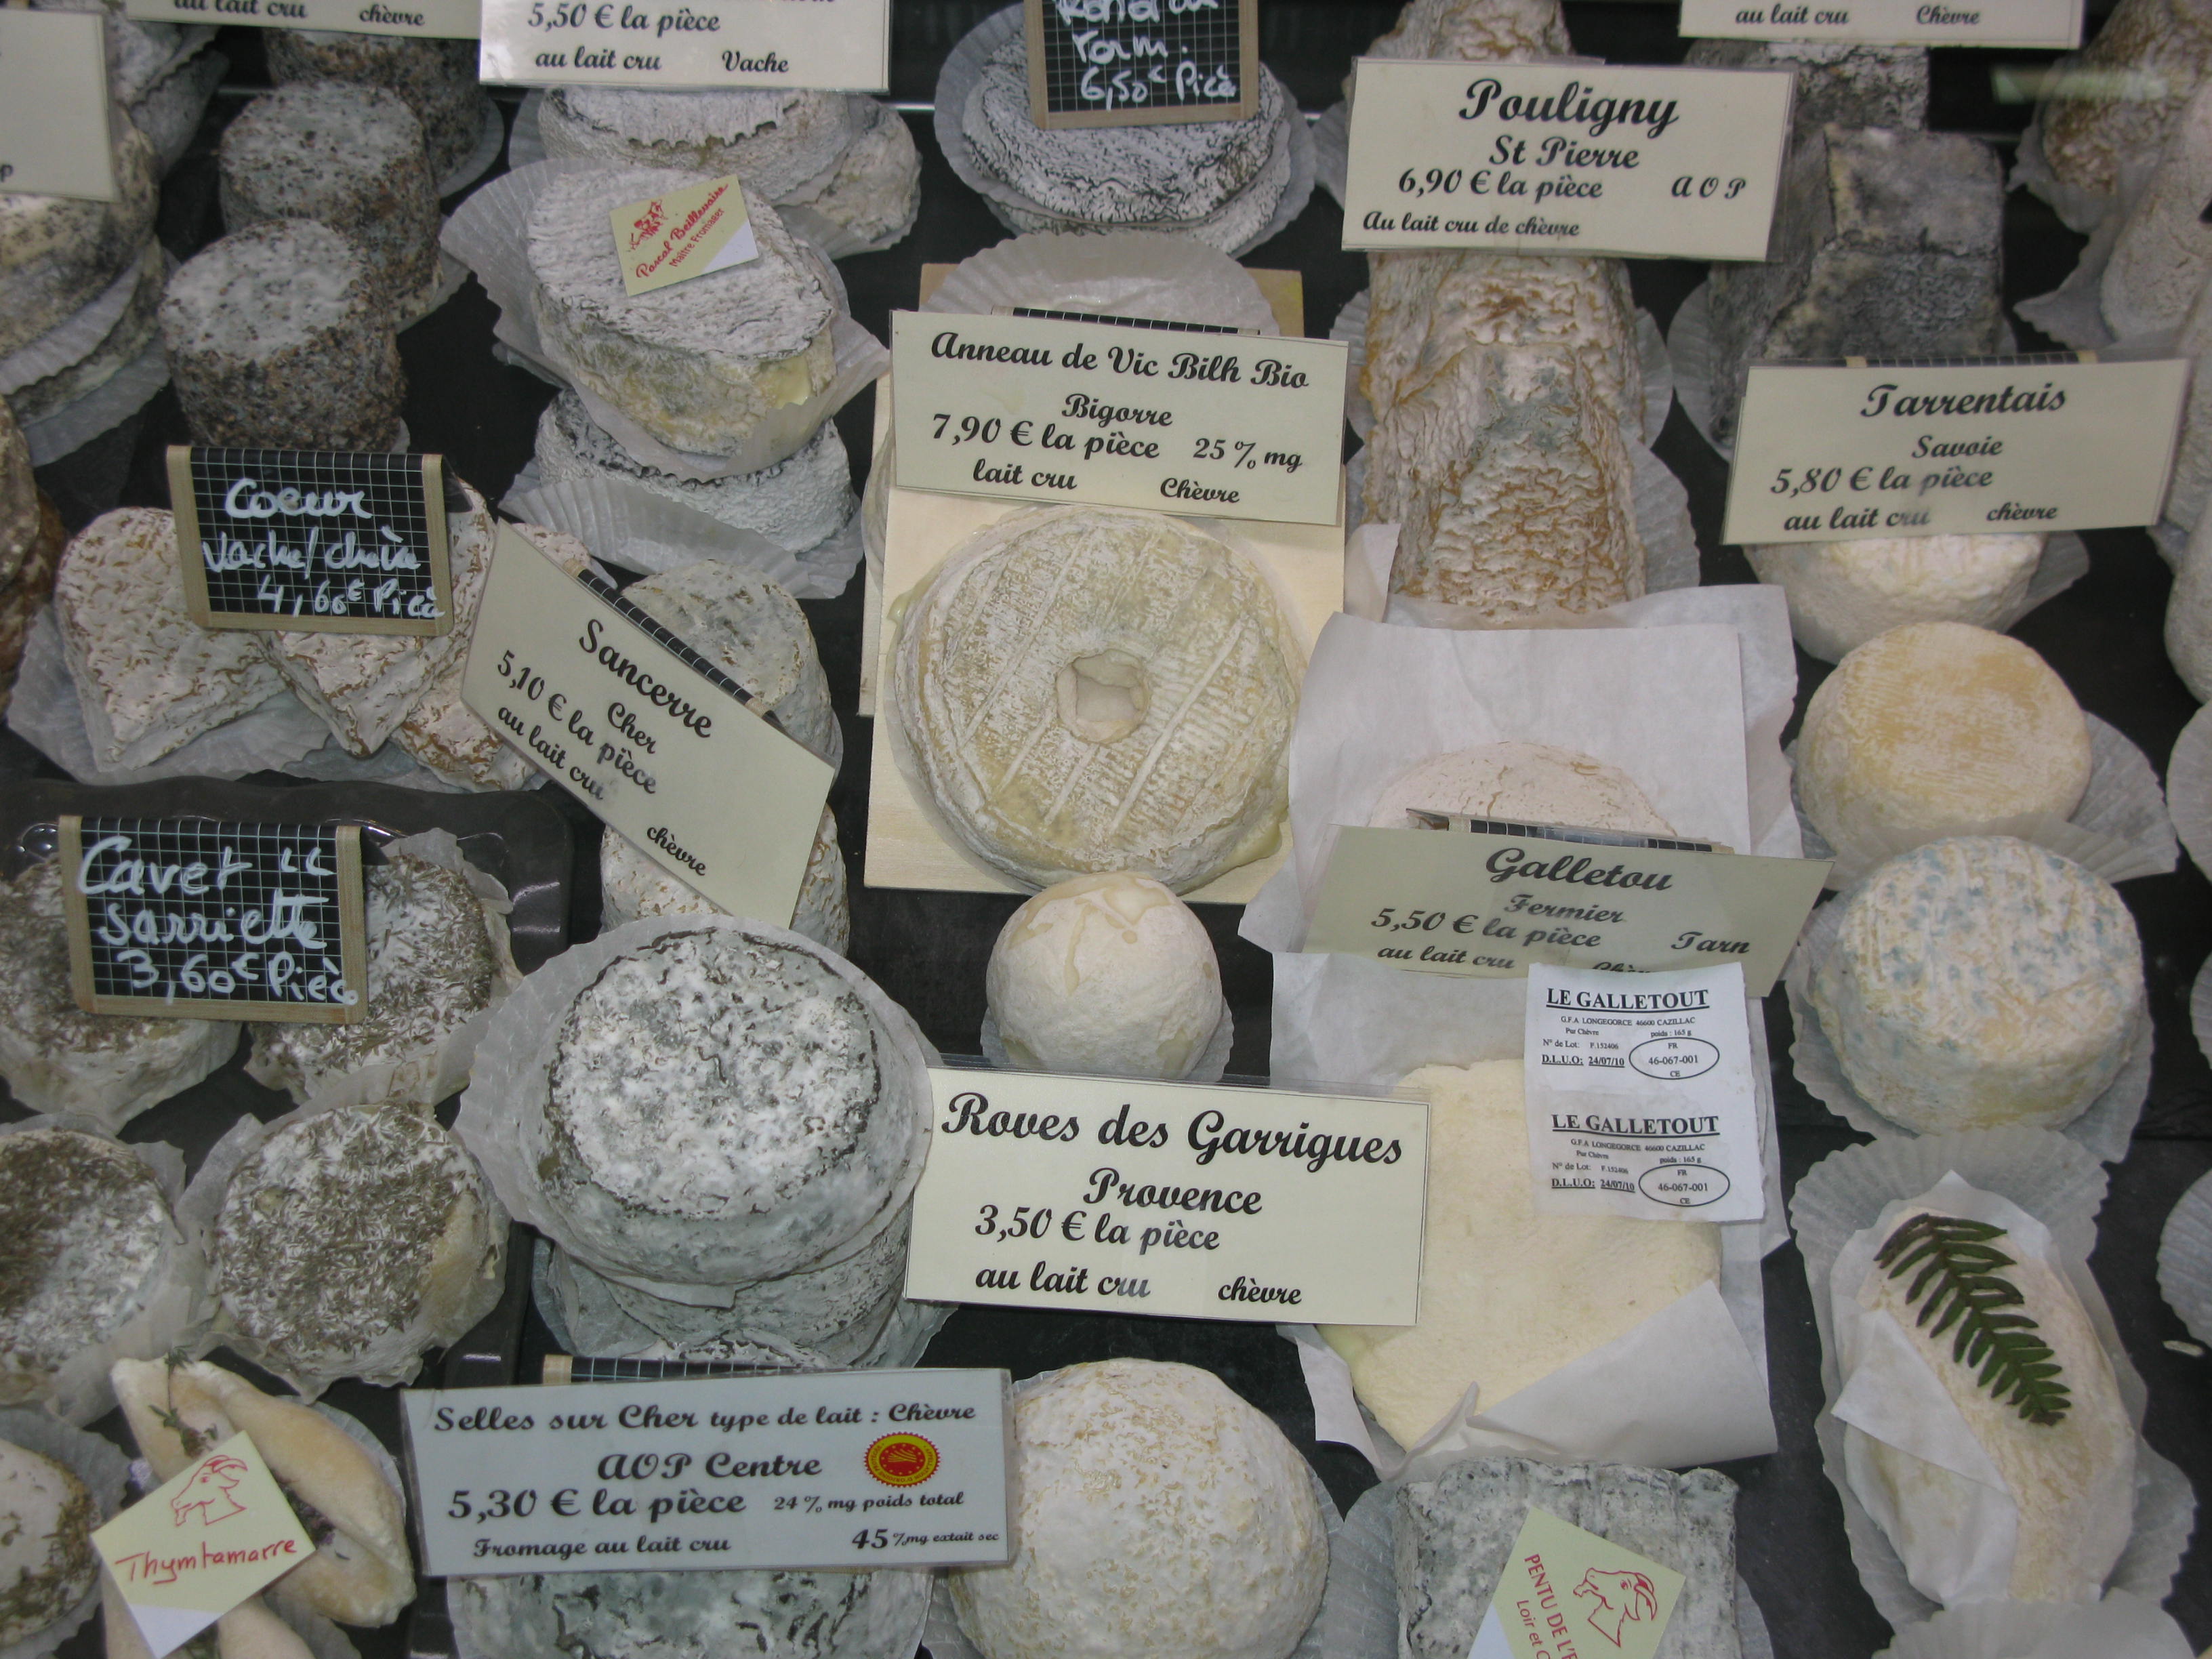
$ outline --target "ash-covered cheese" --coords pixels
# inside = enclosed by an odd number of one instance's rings
[[[1784,588],[1796,641],[1811,655],[1832,663],[1880,634],[1909,623],[1942,621],[1993,629],[2008,626],[2021,608],[2048,539],[2041,534],[1956,535],[1750,546],[1745,550],[1759,580]]]
[[[1262,66],[1256,112],[1244,120],[1053,130],[1038,128],[1031,113],[1025,43],[1018,32],[993,53],[969,94],[961,120],[976,165],[1035,204],[1036,210],[1008,210],[1021,229],[1144,228],[1185,234],[1216,247],[1234,248],[1265,228],[1288,185],[1290,155],[1281,131],[1286,112],[1297,118],[1282,83]]]
[[[191,620],[185,605],[173,516],[162,508],[119,508],[97,519],[68,544],[55,583],[55,604],[68,662],[94,755],[104,765],[123,769],[146,766],[198,736],[248,713],[283,690],[283,683],[249,631],[203,629]]]
[[[410,1381],[426,1349],[456,1341],[489,1312],[503,1284],[506,1220],[472,1157],[433,1116],[411,1108],[386,1103],[337,1109],[306,1117],[272,1135],[233,1174],[212,1230],[210,1258],[213,1287],[231,1341],[247,1343],[258,1361],[283,1375],[323,1382],[345,1375],[385,1384]]]
[[[292,84],[252,100],[224,131],[220,145],[221,204],[227,230],[272,219],[313,219],[345,234],[367,259],[373,277],[397,313],[403,315],[436,280],[439,212],[421,124],[398,94],[374,87],[327,82]]]
[[[2057,94],[2039,106],[2038,117],[2044,155],[2060,184],[2094,197],[2107,198],[2118,193],[2126,163],[2158,155],[2196,89],[2212,72],[2212,15],[2191,0],[2120,0],[2087,46],[2056,81]],[[2077,215],[2062,214],[2076,230],[2092,228]]]
[[[0,194],[0,291],[7,296],[0,309],[0,356],[9,356],[56,328],[106,289],[141,256],[152,233],[159,195],[151,143],[125,118],[115,123],[114,158],[118,198],[115,203],[21,193]]]
[[[1471,1385],[1480,1384],[1479,1405],[1487,1408],[1623,1335],[1719,1273],[1717,1230],[1698,1222],[1660,1225],[1613,1217],[1538,1215],[1531,1194],[1522,1060],[1421,1068],[1401,1080],[1401,1086],[1428,1095],[1431,1115],[1419,1323],[1408,1327],[1322,1326],[1321,1335],[1347,1361],[1356,1395],[1401,1446],[1412,1446],[1455,1410]]]
[[[365,872],[365,903],[368,947],[367,1013],[357,1024],[264,1023],[257,1025],[249,1074],[305,1104],[325,1087],[373,1066],[393,1066],[396,1074],[380,1098],[426,1108],[436,1105],[434,1055],[469,1021],[489,1008],[501,971],[481,902],[459,874],[404,852]]]
[[[601,836],[600,857],[603,931],[645,917],[726,913],[618,834],[610,830]],[[790,927],[831,951],[843,955],[849,942],[850,927],[848,878],[838,843],[835,816],[825,807],[817,827]]]
[[[102,1522],[97,1503],[81,1480],[59,1462],[9,1443],[0,1441],[0,1644],[12,1645],[44,1630],[81,1606],[98,1587],[99,1559],[89,1538]]]
[[[948,1578],[959,1626],[987,1659],[1287,1659],[1317,1612],[1328,1568],[1328,1545],[1310,1471],[1276,1425],[1209,1372],[1183,1364],[1119,1358],[1071,1367],[1018,1386],[1013,1412],[1017,1554],[1007,1567],[954,1570]]]
[[[1406,828],[1407,809],[1416,808],[1522,823],[1629,831],[1668,837],[1678,833],[1659,814],[1628,774],[1584,754],[1543,744],[1503,742],[1429,757],[1387,784],[1369,816],[1370,827]]]
[[[1731,443],[1750,365],[1762,361],[1991,355],[2004,349],[2005,326],[2000,299],[2002,172],[1989,144],[1960,134],[1831,125],[1800,133],[1784,170],[1771,263],[1716,264],[1710,282],[1713,351],[1712,399],[1714,436]]]
[[[38,1129],[0,1138],[0,1225],[10,1244],[0,1270],[0,1397],[14,1401],[36,1395],[46,1376],[82,1349],[109,1339],[144,1307],[165,1279],[181,1238],[157,1179],[136,1154],[118,1143],[65,1129]]]
[[[1532,1510],[1539,1510],[1680,1573],[1685,1580],[1653,1659],[1735,1659],[1740,1651],[1736,1613],[1735,1485],[1711,1468],[1681,1473],[1615,1464],[1553,1465],[1503,1456],[1484,1456],[1451,1464],[1437,1479],[1412,1482],[1400,1490],[1391,1508],[1401,1651],[1406,1659],[1467,1659],[1501,1582],[1510,1551]],[[1597,1611],[1577,1587],[1571,1605]]]
[[[131,120],[146,134],[155,149],[157,173],[164,179],[183,160],[198,131],[207,108],[229,67],[228,57],[210,48],[200,48],[167,73],[130,106]]]
[[[322,717],[340,744],[355,756],[368,756],[401,729],[423,698],[464,666],[495,542],[497,523],[482,497],[465,484],[459,484],[466,503],[465,510],[447,509],[447,523],[453,626],[443,635],[411,635],[259,630],[252,635],[297,697]]]
[[[773,1276],[818,1260],[880,1212],[910,1152],[912,1125],[898,1063],[857,991],[813,954],[724,924],[665,933],[608,965],[576,999],[561,1024],[544,1115],[544,1149],[536,1160],[544,1192],[574,1238],[619,1270],[669,1281],[731,1284]]]
[[[1832,123],[1848,128],[1924,129],[1929,94],[1929,56],[1926,46],[1834,41],[1701,40],[1692,42],[1684,61],[1687,66],[1739,69],[1786,69],[1794,72],[1793,125],[1801,131]]]
[[[774,410],[805,402],[827,388],[834,375],[834,301],[823,280],[768,203],[750,204],[750,220],[760,252],[754,260],[635,296],[626,295],[609,215],[615,208],[703,181],[697,173],[633,167],[565,174],[545,190],[530,215],[528,242],[540,334],[576,380],[614,404],[653,436],[681,450],[715,455],[733,450]]]
[[[379,86],[398,94],[414,112],[423,130],[434,185],[453,173],[476,149],[492,106],[477,85],[477,51],[474,42],[333,32],[271,29],[262,31],[270,76],[280,83],[330,81]]]
[[[928,795],[964,847],[1014,882],[1034,890],[1079,874],[1128,869],[1184,893],[1275,848],[1287,798],[1286,746],[1303,664],[1287,617],[1261,574],[1243,555],[1180,520],[1124,509],[1057,508],[1011,514],[955,548],[915,592],[899,627],[889,697]]]
[[[888,1659],[912,1650],[927,1606],[933,1575],[926,1571],[812,1572],[763,1571],[540,1575],[453,1581],[453,1613],[475,1651],[493,1659],[538,1659],[557,1651],[571,1659],[731,1659],[740,1654],[766,1659]]]
[[[313,220],[268,221],[231,233],[193,256],[173,275],[161,311],[161,334],[192,440],[207,446],[387,451],[398,441],[404,384],[390,307],[362,253],[343,234]]]
[[[1399,400],[1370,434],[1364,494],[1369,520],[1401,526],[1390,590],[1409,598],[1462,607],[1493,625],[1527,621],[1552,611],[1589,611],[1643,596],[1646,560],[1632,497],[1632,465],[1619,419],[1598,393],[1578,355],[1554,345],[1466,349]]]
[[[1903,836],[1968,833],[2021,817],[2068,817],[2081,802],[2092,768],[2086,719],[2063,681],[2031,647],[2002,635],[1958,623],[1932,621],[1893,629],[1849,653],[1809,699],[1801,729],[1797,760],[1798,797],[1807,818],[1845,857],[1879,854]]]
[[[574,392],[564,391],[540,415],[534,452],[543,479],[549,483],[602,477],[635,484],[741,529],[755,532],[789,553],[805,553],[837,532],[851,517],[854,506],[848,454],[835,422],[826,422],[806,444],[785,460],[756,472],[708,480],[687,479],[644,465],[595,423]]]
[[[1465,354],[1489,345],[1549,344],[1571,349],[1587,371],[1593,392],[1631,430],[1642,431],[1644,393],[1634,305],[1621,260],[1468,251],[1371,254],[1371,300],[1361,386],[1379,420],[1404,398],[1419,395]]]
[[[13,580],[40,539],[43,517],[38,485],[33,472],[27,443],[5,399],[0,399],[0,584]]]
[[[137,279],[124,311],[105,337],[85,356],[54,373],[15,389],[5,398],[17,419],[27,423],[48,417],[68,404],[106,385],[123,368],[137,359],[157,337],[158,313],[167,280],[167,255],[158,241],[149,240],[139,261]]]
[[[751,695],[788,735],[835,767],[842,755],[842,740],[810,627],[798,603],[778,583],[732,562],[708,559],[652,575],[625,590],[626,597],[677,635],[685,644]]]
[[[237,1045],[238,1025],[229,1021],[88,1014],[77,1006],[73,992],[58,866],[48,860],[0,885],[0,1072],[18,1102],[39,1113],[82,1113],[112,1127],[209,1076],[228,1061]]]
[[[550,88],[539,110],[539,128],[550,157],[580,157],[617,167],[674,168],[710,176],[737,175],[742,179],[749,203],[759,196],[776,203],[832,169],[860,130],[868,100],[834,92],[778,88],[681,90],[577,86]]]
[[[1010,1060],[1030,1068],[1176,1079],[1186,1076],[1208,1044],[1224,1013],[1219,971],[1211,939],[1195,915],[1158,882],[1125,872],[1074,878],[1033,896],[1011,916],[993,946],[986,976],[988,1005]]]
[[[1941,840],[1885,863],[1845,900],[1839,935],[1811,980],[1811,1003],[1852,1087],[1885,1117],[1921,1133],[2014,1125],[2057,1129],[2075,1120],[2109,1085],[2145,1032],[2148,1016],[2141,943],[2131,915],[2110,884],[2064,858],[2013,837],[1990,836]]]

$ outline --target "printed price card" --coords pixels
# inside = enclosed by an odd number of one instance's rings
[[[402,1393],[408,1465],[428,1577],[787,1568],[874,1569],[1006,1563],[1013,1548],[1009,1528],[1007,1373],[991,1370],[905,1370]]]
[[[502,526],[462,679],[463,701],[544,773],[583,799],[599,817],[674,875],[731,914],[787,925],[794,909],[833,769],[757,712],[750,696],[659,623],[595,577],[572,579],[509,528]]]
[[[172,447],[167,451],[170,490],[187,609],[201,627],[433,635],[451,630],[453,611],[441,458],[434,455]]]
[[[1764,260],[1790,125],[1792,71],[1360,59],[1357,62],[1342,245],[1348,249],[1482,248],[1516,252]]]
[[[1415,1322],[1425,1197],[1427,1106],[1418,1102],[1072,1075],[932,1068],[937,1115],[927,1162],[915,1194],[906,1293],[916,1299],[1248,1321],[1406,1325]]]
[[[76,1000],[88,1012],[238,1020],[354,1024],[365,1012],[367,944],[358,825],[236,823],[203,819],[83,818],[66,814],[58,822],[63,896]]]
[[[1259,106],[1258,0],[1024,0],[1031,114],[1040,126],[1048,129],[1250,118]]]
[[[126,15],[135,19],[185,23],[296,28],[368,34],[473,40],[480,33],[479,0],[125,0]]]
[[[480,76],[487,83],[552,86],[581,84],[675,88],[766,87],[881,92],[889,90],[889,0],[483,0]]]
[[[755,259],[759,254],[739,177],[732,175],[705,181],[665,196],[625,204],[612,210],[610,216],[627,294],[641,294]]]
[[[1533,1507],[1506,1558],[1502,1577],[1468,1659],[1584,1659],[1599,1652],[1626,1659],[1654,1659],[1686,1581],[1680,1573]]]
[[[1415,970],[1486,977],[1526,977],[1533,963],[1643,973],[1736,962],[1752,996],[1769,991],[1820,891],[1830,861],[1767,858],[1703,850],[1599,831],[1500,823],[1437,813],[1449,830],[1342,827],[1325,872],[1304,949],[1367,957]]]
[[[1218,517],[1320,524],[1341,522],[1340,444],[1348,352],[1343,343],[1121,325],[1116,319],[1073,320],[1029,316],[952,316],[902,312],[893,314],[893,410],[898,483],[904,488],[1012,499],[1036,505],[1080,502]]]
[[[1543,1213],[1613,1215],[1647,1220],[1747,1221],[1762,1218],[1765,1207],[1759,1122],[1742,969],[1739,966],[1632,975],[1536,965],[1530,966],[1523,1050],[1528,1060],[1525,1094],[1534,1206]]]
[[[153,1658],[161,1659],[314,1553],[314,1546],[248,1435],[236,1433],[90,1535]]]
[[[2081,43],[2083,0],[1681,0],[1680,36],[1906,45],[1952,45],[1990,47],[2073,49]]]
[[[0,192],[61,196],[111,202],[119,198],[110,131],[110,94],[101,14],[38,10],[0,5]]]
[[[2155,524],[2161,514],[2191,366],[2183,359],[2101,363],[2083,356],[1960,361],[1946,364],[1755,365],[1751,368],[1729,481],[1723,539],[1733,544],[1804,542],[1879,537],[2036,532]]]

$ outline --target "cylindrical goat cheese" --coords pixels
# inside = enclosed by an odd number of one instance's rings
[[[1914,623],[1943,621],[2002,629],[2019,614],[2048,538],[2042,535],[1954,535],[1749,546],[1745,551],[1760,581],[1784,588],[1794,637],[1814,657],[1833,662],[1886,630]]]
[[[263,30],[270,76],[280,83],[332,81],[383,87],[404,99],[422,125],[434,184],[449,175],[469,156],[481,139],[489,102],[477,83],[477,49],[476,42],[319,31]]]

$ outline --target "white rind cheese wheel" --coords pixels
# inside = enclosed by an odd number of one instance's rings
[[[1959,623],[1935,622],[1896,628],[1852,650],[1812,695],[1801,728],[1797,761],[1800,804],[1814,827],[1846,859],[1893,851],[1898,838],[1974,833],[2025,817],[2068,817],[2079,805],[2091,775],[2090,740],[2084,716],[2065,684],[2032,648],[2009,637]]]
[[[1839,936],[1811,981],[1811,1003],[1851,1085],[1883,1116],[1921,1133],[2007,1126],[2058,1128],[2073,1121],[2114,1080],[2148,1021],[2141,944],[2130,914],[2111,884],[2069,860],[2020,840],[1992,836],[1938,841],[1885,863],[1845,900]]]
[[[1418,808],[1507,821],[1674,836],[1677,832],[1656,810],[1633,780],[1620,769],[1583,754],[1547,745],[1509,741],[1431,757],[1398,776],[1384,788],[1368,819],[1371,827],[1406,828],[1407,809]]]
[[[644,917],[726,913],[618,834],[609,830],[600,839],[602,932]],[[850,923],[848,878],[837,839],[835,816],[825,807],[817,831],[790,927],[841,956],[849,942]]]
[[[1759,580],[1784,589],[1794,637],[1807,653],[1832,663],[1885,631],[1914,623],[1943,621],[1989,629],[2006,628],[2020,612],[2048,539],[2043,534],[1944,536],[1750,546],[1745,550]]]
[[[957,1570],[947,1576],[959,1626],[988,1659],[1287,1659],[1318,1611],[1330,1555],[1310,1470],[1273,1423],[1210,1373],[1187,1365],[1116,1358],[1072,1367],[1018,1385],[1014,1407],[1018,1553],[1007,1567]]]
[[[0,1644],[11,1645],[46,1628],[79,1607],[97,1588],[100,1562],[89,1537],[102,1521],[94,1498],[73,1473],[53,1460],[6,1442],[0,1442]]]
[[[835,375],[835,303],[821,277],[767,202],[750,204],[750,221],[760,252],[755,259],[636,296],[626,295],[609,215],[614,209],[704,181],[704,175],[651,168],[623,168],[568,173],[547,188],[529,216],[528,246],[540,334],[576,380],[612,404],[655,438],[684,452],[729,453],[776,409],[805,403],[827,389]]]
[[[1429,1095],[1431,1115],[1419,1323],[1408,1327],[1321,1326],[1321,1335],[1347,1361],[1356,1395],[1400,1445],[1410,1447],[1455,1411],[1470,1385],[1480,1383],[1481,1405],[1491,1407],[1583,1355],[1617,1339],[1719,1273],[1717,1229],[1703,1222],[1655,1224],[1617,1218],[1537,1215],[1532,1199],[1521,1060],[1421,1068],[1401,1080],[1402,1086]]]
[[[1185,523],[1158,514],[1102,508],[1056,508],[1010,514],[955,549],[912,593],[899,628],[889,698],[926,791],[962,844],[1007,878],[1032,890],[1080,874],[1128,869],[1185,893],[1275,849],[1287,799],[1286,748],[1304,663],[1285,613],[1261,573],[1243,555]]]
[[[1114,872],[1062,882],[1030,898],[1010,918],[994,945],[986,975],[988,1007],[1009,1058],[1017,1065],[1054,1071],[1096,1072],[1161,1079],[1184,1078],[1206,1048],[1223,1012],[1218,966],[1211,941],[1196,915],[1157,880]]]

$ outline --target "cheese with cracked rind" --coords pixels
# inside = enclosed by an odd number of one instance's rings
[[[283,678],[264,657],[257,635],[242,630],[203,629],[187,613],[173,515],[164,509],[129,507],[103,514],[69,543],[56,577],[54,600],[68,663],[94,753],[103,766],[123,769],[145,767],[201,734],[246,714],[283,690]]]
[[[1275,1425],[1211,1373],[1182,1364],[1126,1358],[1075,1365],[1019,1384],[1013,1409],[1016,1556],[1008,1566],[951,1571],[947,1578],[959,1626],[987,1659],[1287,1659],[1316,1616],[1328,1571],[1329,1547],[1310,1470]]]
[[[531,211],[527,242],[540,337],[577,381],[609,401],[655,438],[680,450],[710,455],[730,453],[776,409],[806,402],[828,388],[835,374],[835,301],[824,279],[767,202],[750,204],[749,218],[759,252],[751,260],[636,295],[626,294],[609,215],[617,208],[705,182],[705,174],[633,167],[567,173],[549,185]]]
[[[1370,827],[1405,828],[1407,810],[1415,808],[1523,823],[1626,831],[1669,837],[1676,834],[1628,774],[1584,754],[1542,744],[1508,741],[1429,757],[1387,784],[1369,816]]]
[[[888,696],[922,787],[962,846],[1010,879],[1032,890],[1077,875],[1127,869],[1185,892],[1274,850],[1287,802],[1287,744],[1304,662],[1288,618],[1266,578],[1247,556],[1184,521],[1123,509],[1074,507],[1015,512],[956,547],[911,593],[899,624]]]
[[[1801,726],[1796,764],[1799,799],[1806,817],[1829,844],[1846,857],[1878,854],[1894,835],[1970,834],[1994,824],[2030,816],[2066,819],[2079,805],[2091,775],[2090,740],[2085,718],[2063,682],[2032,648],[2010,637],[1960,623],[1929,621],[1893,629],[1850,652],[1812,695]]]
[[[2064,858],[2012,837],[1989,836],[1941,840],[1884,863],[1846,898],[1838,937],[1810,979],[1809,1000],[1851,1086],[1883,1116],[1920,1133],[2017,1125],[2057,1129],[2075,1120],[2112,1082],[2147,1031],[2148,1013],[2141,943],[2130,913],[2110,884]]]
[[[1784,588],[1796,641],[1809,654],[1832,663],[1882,632],[1912,623],[1945,620],[1990,629],[2006,628],[2020,613],[2049,538],[2042,534],[1942,536],[1753,545],[1744,550],[1759,580]]]
[[[1031,896],[1007,921],[993,945],[986,973],[988,1006],[1010,1060],[1026,1067],[1174,1079],[1185,1077],[1206,1049],[1224,1013],[1219,969],[1212,942],[1197,915],[1158,882],[1123,871],[1076,878]]]
[[[1443,1422],[1476,1383],[1484,1410],[1621,1336],[1719,1273],[1717,1229],[1703,1222],[1655,1224],[1613,1217],[1538,1215],[1534,1206],[1521,1060],[1423,1067],[1401,1079],[1400,1086],[1428,1095],[1431,1107],[1419,1322],[1409,1327],[1321,1326],[1321,1335],[1347,1363],[1355,1395],[1390,1436],[1408,1448]]]

